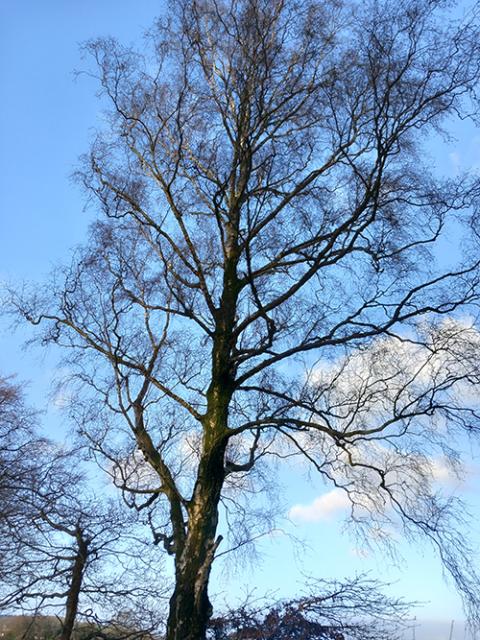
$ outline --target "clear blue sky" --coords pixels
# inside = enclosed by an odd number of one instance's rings
[[[79,155],[87,150],[93,127],[101,127],[101,107],[95,96],[95,82],[86,76],[74,79],[73,71],[83,67],[78,45],[90,37],[112,35],[125,42],[136,41],[163,7],[159,0],[0,0],[0,254],[0,280],[42,279],[54,264],[68,259],[69,249],[82,239],[88,223],[80,190],[68,180]],[[320,575],[341,576],[368,569],[380,577],[399,581],[393,590],[412,599],[432,601],[417,615],[445,620],[461,618],[459,599],[443,582],[440,566],[428,549],[404,545],[399,546],[406,561],[395,568],[384,556],[359,557],[354,542],[342,531],[340,511],[327,520],[291,527],[290,532],[306,539],[310,549],[301,553],[305,563],[297,569],[297,552],[283,535],[260,544],[262,563],[233,579],[231,583],[257,585],[258,593],[278,587],[280,593],[293,594],[301,588],[302,570]],[[20,351],[21,335],[0,335],[0,372],[17,373],[23,380],[31,380],[30,395],[32,401],[44,408],[54,359]],[[459,141],[440,151],[439,163],[445,171],[455,172],[458,167],[479,163],[480,133],[458,131]],[[300,482],[293,469],[283,475],[287,504],[309,503],[327,488]],[[47,427],[52,433],[60,432],[62,425],[56,410],[51,409],[44,415]],[[465,489],[478,510],[480,499],[474,495],[476,480]],[[217,578],[213,589],[225,586]]]

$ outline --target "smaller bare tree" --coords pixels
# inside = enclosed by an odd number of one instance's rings
[[[0,605],[6,599],[5,582],[10,574],[15,572],[16,564],[20,551],[19,542],[12,532],[23,528],[26,543],[32,531],[24,528],[25,522],[31,521],[31,515],[26,498],[26,492],[38,474],[38,456],[45,442],[35,434],[35,414],[26,406],[20,385],[11,378],[0,376]]]
[[[80,621],[86,622],[85,632],[97,634],[107,629],[117,637],[141,636],[152,631],[160,623],[158,611],[161,593],[150,574],[150,580],[157,588],[148,586],[150,570],[158,577],[159,566],[149,562],[149,551],[135,524],[135,517],[114,500],[100,497],[89,484],[79,461],[79,452],[68,451],[37,435],[34,413],[28,409],[18,386],[3,377],[0,381],[0,427],[1,431],[0,466],[0,550],[0,609],[9,612],[19,611],[28,615],[31,623],[39,616],[56,615],[60,627],[59,640],[70,640]],[[120,610],[137,620],[135,627],[120,624],[117,617]]]

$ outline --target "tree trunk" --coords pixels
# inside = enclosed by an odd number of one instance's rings
[[[65,615],[60,636],[60,640],[71,640],[77,615],[78,609],[79,598],[82,586],[84,570],[88,552],[88,542],[83,536],[83,531],[78,527],[76,531],[77,551],[72,568],[71,579],[67,595]]]
[[[225,444],[221,444],[200,462],[198,478],[189,510],[188,531],[183,548],[177,551],[175,562],[176,579],[174,592],[171,598],[167,628],[166,640],[204,640],[209,619],[213,613],[208,594],[208,584],[210,572],[215,553],[221,538],[215,538],[218,521],[218,506],[224,478],[224,460]]]
[[[208,595],[208,585],[211,568],[215,553],[221,538],[216,539],[218,520],[218,507],[225,478],[225,455],[228,439],[228,418],[229,406],[234,390],[234,377],[231,365],[231,353],[234,345],[233,334],[236,304],[239,291],[236,269],[237,259],[234,246],[225,267],[224,286],[218,317],[212,353],[212,378],[207,394],[207,410],[203,425],[204,430],[201,457],[195,486],[188,510],[188,527],[186,537],[181,549],[176,549],[175,564],[175,589],[170,601],[166,640],[205,640],[208,622],[212,614],[212,608]],[[230,238],[230,245],[235,245]]]

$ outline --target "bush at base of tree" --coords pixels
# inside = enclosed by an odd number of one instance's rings
[[[406,625],[408,611],[412,604],[397,598],[388,597],[381,589],[388,587],[361,574],[354,579],[341,581],[316,581],[312,586],[310,595],[268,605],[255,606],[246,604],[211,620],[208,637],[212,640],[387,640],[394,640],[400,637]]]

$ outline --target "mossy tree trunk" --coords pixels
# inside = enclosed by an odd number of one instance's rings
[[[226,477],[225,456],[229,436],[228,419],[229,406],[235,387],[235,373],[232,361],[236,307],[240,288],[237,272],[238,253],[236,228],[232,226],[229,230],[229,246],[225,263],[223,291],[216,317],[216,329],[212,350],[212,372],[211,381],[207,394],[207,408],[203,421],[203,433],[202,452],[192,497],[187,507],[188,519],[185,539],[175,552],[175,589],[171,598],[167,630],[167,640],[201,640],[205,638],[208,622],[212,614],[212,608],[208,595],[209,577],[216,550],[221,541],[221,536],[217,537],[218,511],[222,488]]]
[[[198,479],[191,504],[188,523],[188,530],[183,547],[177,551],[175,562],[175,589],[170,601],[170,609],[168,623],[167,640],[200,640],[205,637],[208,621],[212,613],[212,609],[207,590],[211,568],[215,552],[222,538],[215,538],[218,521],[218,505],[224,478],[223,464],[224,446],[220,444],[207,460],[202,461]]]

